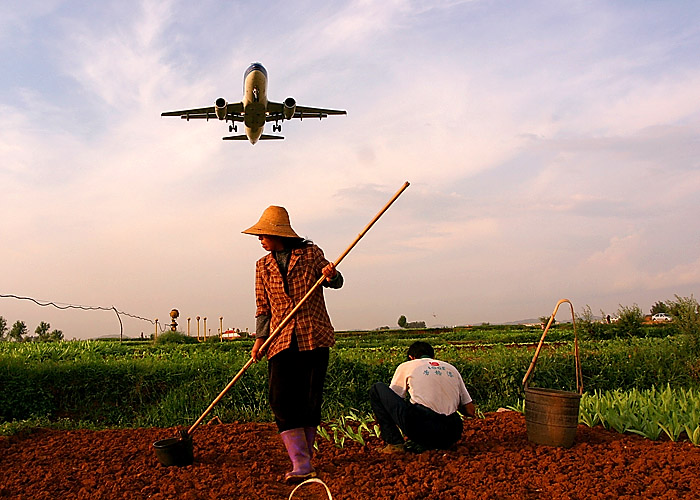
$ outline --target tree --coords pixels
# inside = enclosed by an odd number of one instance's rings
[[[0,341],[5,339],[5,336],[7,332],[7,320],[2,316],[0,316]]]
[[[50,340],[50,336],[49,332],[50,328],[50,324],[42,321],[39,325],[35,330],[39,341],[45,342]]]
[[[665,313],[669,314],[670,312],[670,308],[668,304],[662,301],[658,301],[652,306],[650,311],[651,315],[654,315],[658,313]]]
[[[550,328],[551,327],[555,327],[556,323],[556,318],[553,319],[551,317],[551,315],[547,316],[543,316],[539,318],[540,320],[541,326],[544,330],[549,323],[550,319],[552,319]]]
[[[426,325],[424,321],[408,322],[405,316],[401,315],[398,320],[398,325],[402,328],[426,328]]]
[[[408,322],[406,326],[408,328],[426,328],[426,323],[423,321],[415,321],[413,322]]]
[[[627,335],[631,337],[637,337],[641,336],[642,326],[644,320],[644,316],[642,311],[637,304],[630,307],[621,305],[617,312],[618,320],[615,324],[614,330],[617,336],[622,336]]]
[[[9,338],[19,342],[24,341],[23,336],[27,334],[27,327],[23,321],[17,320],[13,325],[11,331],[10,329]]]
[[[63,332],[61,330],[55,329],[51,332],[49,339],[50,337],[50,341],[59,341],[63,340],[64,336]]]
[[[682,297],[675,295],[676,301],[669,301],[669,313],[674,317],[674,323],[680,332],[689,336],[690,345],[693,350],[700,351],[700,305],[691,293],[691,297]]]
[[[603,333],[605,329],[603,324],[596,320],[589,305],[586,305],[583,309],[581,315],[575,315],[576,323],[586,338],[598,339],[603,337]]]

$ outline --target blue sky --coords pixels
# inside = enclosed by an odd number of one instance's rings
[[[0,292],[62,303],[109,307],[164,322],[175,307],[183,317],[207,316],[214,334],[223,315],[225,328],[254,329],[253,263],[263,252],[256,239],[242,234],[269,204],[286,206],[297,232],[315,241],[334,260],[406,179],[412,185],[343,262],[346,287],[325,294],[336,329],[368,329],[395,324],[400,315],[434,324],[496,323],[549,315],[559,298],[570,298],[578,312],[588,304],[595,314],[637,304],[646,312],[655,302],[698,293],[700,273],[700,4],[688,1],[441,1],[270,2],[176,1],[73,2],[7,1],[0,6],[0,229]],[[245,68],[253,61],[262,61],[269,73],[268,97],[279,101],[291,95],[302,105],[347,109],[347,116],[284,123],[284,141],[250,144],[221,141],[228,129],[222,124],[160,117],[162,111],[212,105],[217,96],[240,101]],[[24,319],[31,332],[42,319],[76,339],[119,333],[119,324],[113,312],[58,311],[15,299],[0,299],[0,314],[11,323]],[[123,318],[126,336],[154,330],[149,322]]]

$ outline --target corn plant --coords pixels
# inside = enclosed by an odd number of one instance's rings
[[[684,429],[688,438],[690,442],[696,446],[700,446],[700,425],[694,428],[694,429],[687,425],[684,425]]]
[[[606,428],[611,428],[619,432],[631,432],[656,441],[664,433],[671,441],[678,441],[684,434],[694,445],[700,445],[700,391],[689,389],[672,389],[668,386],[663,390],[659,390],[655,387],[645,390],[634,389],[630,391],[615,390],[611,391],[595,391],[592,395],[584,394],[581,400],[579,421],[587,426],[600,425]]]
[[[371,415],[361,416],[354,411],[350,411],[348,415],[343,415],[325,424],[325,426],[319,426],[318,434],[325,439],[333,441],[337,448],[343,448],[347,438],[363,446],[367,443],[363,432],[369,437],[379,437],[379,428],[378,424],[374,423],[374,419]]]
[[[509,410],[514,411],[521,413],[525,413],[525,402],[526,401],[522,400],[517,401],[514,405],[509,405],[505,407]]]

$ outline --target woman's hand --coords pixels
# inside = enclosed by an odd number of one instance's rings
[[[260,338],[256,338],[251,352],[251,356],[255,362],[259,361],[263,356],[264,353],[260,351],[260,347],[261,347],[265,340],[266,339]]]
[[[337,275],[337,271],[335,268],[335,264],[331,262],[326,266],[323,268],[322,273],[326,278],[326,281],[331,281]]]

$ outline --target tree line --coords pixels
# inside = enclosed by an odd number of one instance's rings
[[[63,340],[64,336],[63,332],[57,329],[51,330],[50,324],[43,321],[37,326],[34,332],[36,336],[31,336],[24,321],[18,320],[8,330],[8,324],[6,319],[0,315],[0,341],[5,341],[28,342],[34,341],[45,342],[59,341]]]
[[[645,315],[638,305],[628,306],[620,305],[612,324],[606,324],[608,321],[598,321],[592,312],[590,306],[586,305],[581,315],[576,315],[576,322],[589,338],[596,339],[609,337],[611,333],[618,337],[625,336],[635,337],[641,335],[643,323],[651,316],[661,312],[669,314],[672,318],[670,325],[679,333],[687,335],[689,339],[689,346],[695,351],[700,352],[700,305],[691,293],[690,297],[675,296],[675,300],[657,301],[651,308],[650,315]],[[605,312],[601,311],[601,317],[606,318]]]
[[[407,321],[406,315],[401,315],[398,320],[398,325],[402,328],[426,328],[426,323],[423,321],[417,321],[411,322]]]

